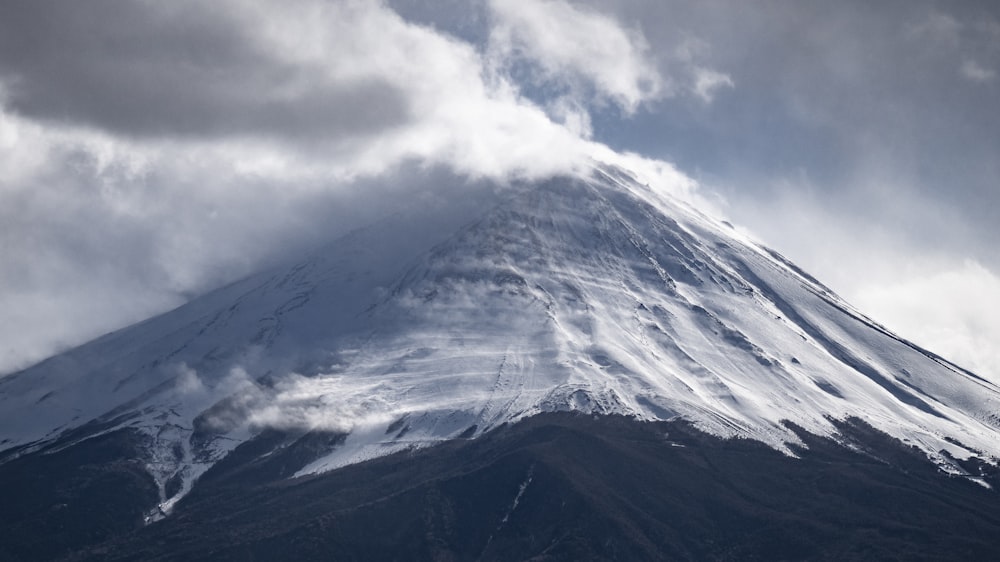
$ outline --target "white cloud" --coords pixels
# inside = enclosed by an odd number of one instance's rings
[[[964,26],[952,15],[937,11],[933,11],[925,16],[922,20],[908,25],[907,29],[909,33],[916,36],[928,38],[936,41],[948,43],[958,43]]]
[[[728,75],[709,69],[697,67],[695,71],[694,91],[697,96],[707,103],[711,102],[715,93],[719,88],[726,87],[734,87],[734,82]]]
[[[972,82],[981,83],[989,82],[995,79],[997,75],[996,71],[982,62],[982,57],[996,53],[998,46],[997,39],[1000,35],[1000,25],[990,19],[972,19],[965,17],[961,21],[952,15],[940,12],[931,12],[924,20],[906,27],[911,37],[924,41],[929,41],[948,58],[955,57],[959,75]]]
[[[626,30],[613,18],[585,8],[579,8],[561,0],[492,0],[490,4],[496,23],[490,39],[493,50],[505,61],[519,57],[538,64],[545,79],[574,87],[576,81],[582,79],[596,90],[597,95],[612,101],[628,113],[634,112],[641,103],[659,97],[663,92],[663,82],[642,33],[637,30]]]
[[[855,297],[856,303],[866,312],[913,341],[978,374],[1000,384],[1000,308],[1000,276],[973,260],[968,260],[960,265],[912,272],[910,277],[862,288]]]
[[[971,60],[964,60],[959,70],[962,76],[972,81],[981,83],[991,81],[995,79],[997,75],[996,71],[981,65],[975,61]]]
[[[175,381],[176,388],[179,393],[183,395],[197,394],[201,394],[205,393],[206,389],[197,372],[185,363],[182,363],[176,366],[177,375]]]
[[[783,179],[783,185],[766,197],[753,196],[753,191],[735,195],[728,210],[759,239],[776,248],[862,312],[891,331],[1000,385],[1000,314],[1000,275],[973,257],[971,244],[958,251],[949,248],[941,233],[946,233],[958,240],[975,238],[974,231],[965,231],[960,216],[930,198],[899,197],[900,188],[890,182],[865,183],[858,179],[851,197],[838,203],[830,199],[829,192],[804,177]],[[923,238],[913,236],[900,226],[901,221],[918,223],[924,231]],[[897,215],[879,215],[881,222],[866,215],[892,204]]]
[[[307,378],[291,372],[279,382],[271,395],[267,396],[251,410],[248,422],[252,426],[317,429],[327,431],[351,432],[357,424],[388,423],[398,414],[394,413],[389,402],[381,396],[385,390],[384,384],[378,381],[372,382],[356,377],[346,377],[327,375]]]
[[[589,166],[593,157],[608,162],[631,159],[685,194],[694,184],[667,163],[620,154],[590,139],[590,121],[582,103],[564,99],[558,121],[522,96],[516,83],[474,45],[406,21],[378,2],[298,0],[294,11],[279,3],[222,2],[202,16],[212,33],[239,23],[239,37],[255,38],[233,65],[215,69],[234,76],[208,85],[178,84],[176,95],[187,96],[183,109],[211,114],[228,87],[247,109],[233,112],[224,127],[195,124],[179,133],[170,126],[171,114],[149,116],[142,129],[104,120],[100,112],[63,121],[57,108],[40,117],[17,111],[9,98],[0,98],[0,302],[7,320],[0,327],[0,373],[23,367],[56,351],[177,305],[194,294],[243,276],[274,260],[401,208],[421,188],[409,167],[450,169],[453,183],[476,177],[499,181],[571,173]],[[637,42],[611,20],[555,4],[577,22],[611,37],[612,52],[634,57],[620,77],[608,58],[583,73],[631,108],[656,89],[643,76],[649,69]],[[328,103],[313,104],[315,114],[297,112],[314,90],[337,96],[356,87],[392,90],[393,118],[376,127],[344,126],[345,113],[379,111],[386,102],[382,95],[349,99],[360,106],[328,114]],[[260,120],[260,111],[318,122],[303,139],[290,136],[287,127]],[[166,69],[191,65],[189,49],[160,49]],[[98,56],[100,68],[116,67],[114,57],[128,53],[129,48]],[[160,27],[161,41],[193,41],[192,37],[168,35],[175,27]],[[142,92],[154,102],[172,93]],[[145,35],[139,28],[127,36],[140,41]],[[570,52],[545,44],[554,54]],[[571,35],[560,39],[573,43],[581,38]],[[242,76],[256,71],[266,78]]]

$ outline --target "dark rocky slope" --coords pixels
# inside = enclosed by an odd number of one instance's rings
[[[253,455],[254,440],[240,447],[229,462],[214,467],[170,518],[140,528],[139,513],[155,502],[155,490],[126,462],[109,461],[128,441],[128,434],[109,435],[101,449],[109,459],[80,462],[73,449],[0,465],[0,481],[5,482],[3,559],[141,560],[572,560],[991,559],[1000,549],[1000,494],[975,483],[943,474],[922,453],[857,422],[841,423],[841,434],[853,447],[799,432],[808,446],[796,460],[751,440],[723,440],[703,433],[682,422],[641,423],[625,418],[548,413],[502,428],[475,440],[457,440],[415,452],[397,454],[312,477],[285,479],[278,466],[302,464],[309,441],[337,439],[336,435],[293,437],[293,445],[261,458]],[[52,517],[57,500],[73,517]],[[38,482],[60,482],[49,490]],[[1000,485],[994,473],[986,478]]]

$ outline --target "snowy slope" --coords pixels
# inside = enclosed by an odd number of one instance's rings
[[[163,497],[167,510],[211,464],[263,428],[344,432],[347,440],[304,468],[302,473],[323,471],[404,448],[481,434],[493,427],[544,411],[567,410],[634,415],[646,419],[686,418],[712,433],[756,439],[782,450],[799,439],[783,423],[788,420],[818,435],[836,435],[832,420],[853,416],[922,449],[946,470],[959,471],[940,451],[958,458],[1000,456],[1000,388],[902,340],[867,319],[780,256],[749,241],[727,226],[611,168],[600,168],[589,178],[563,178],[509,189],[503,201],[468,224],[436,237],[388,235],[377,227],[358,232],[293,266],[263,273],[210,294],[172,312],[117,332],[0,381],[0,449],[28,452],[63,435],[79,439],[122,426],[138,427],[149,436],[148,467],[161,484],[178,474],[185,484],[173,498]]]

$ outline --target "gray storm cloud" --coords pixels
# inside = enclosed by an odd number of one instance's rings
[[[101,0],[85,3],[43,2],[7,3],[0,9],[0,68],[3,72],[8,109],[39,120],[94,126],[118,134],[140,137],[275,135],[302,142],[371,134],[410,121],[409,98],[400,86],[378,74],[346,76],[338,71],[337,59],[312,59],[295,52],[294,46],[274,39],[261,18],[267,15],[232,3],[154,3]],[[302,18],[319,11],[333,17],[337,9],[299,3]],[[352,10],[345,7],[343,16],[350,20]]]

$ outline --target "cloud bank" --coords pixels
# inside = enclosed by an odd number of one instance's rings
[[[1000,385],[1000,348],[996,345],[1000,327],[1000,316],[982,311],[1000,311],[1000,277],[976,262],[970,260],[947,268],[913,270],[908,278],[878,286],[868,286],[861,290],[855,300],[863,310],[891,325],[910,326],[908,336],[964,367],[989,378]]]
[[[44,1],[0,7],[0,171],[1,307],[9,319],[0,335],[0,371],[9,372],[66,347],[179,304],[191,296],[241,276],[299,249],[333,238],[362,222],[424,203],[445,169],[452,183],[501,182],[578,171],[594,159],[628,162],[682,191],[694,185],[666,162],[614,151],[590,139],[585,127],[550,117],[551,110],[528,99],[508,72],[516,59],[550,69],[549,78],[566,75],[629,110],[655,96],[659,75],[647,60],[640,33],[622,31],[613,20],[558,2],[521,3],[526,19],[511,21],[506,7],[494,6],[497,34],[529,41],[530,48],[506,49],[494,42],[480,47],[428,26],[411,23],[380,2],[299,0],[289,3],[200,2],[137,3],[102,0],[86,4]],[[591,66],[552,45],[537,47],[537,27],[556,15],[609,34],[621,63]],[[586,122],[585,100],[570,92],[560,97]],[[462,196],[476,198],[472,187]]]

